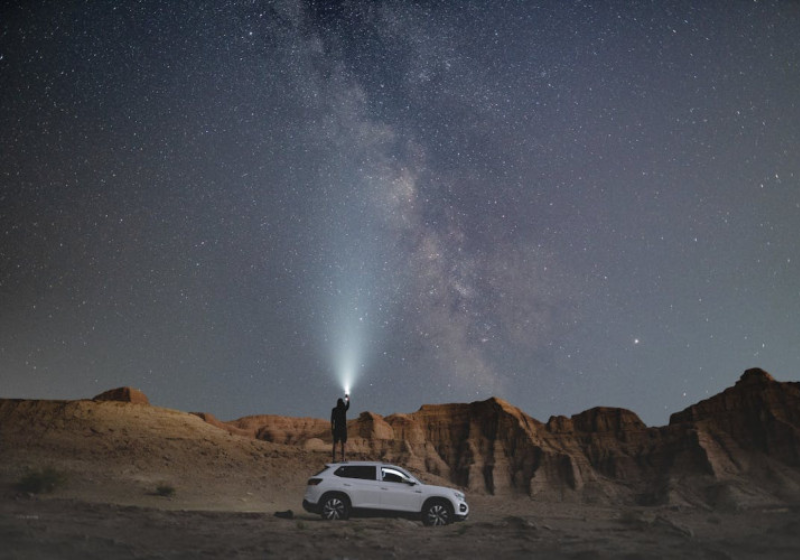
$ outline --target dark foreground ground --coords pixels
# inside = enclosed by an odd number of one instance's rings
[[[502,503],[495,498],[479,498],[472,506],[477,513],[466,522],[442,528],[425,528],[421,523],[403,519],[359,518],[331,523],[295,510],[293,519],[279,519],[269,512],[184,511],[158,507],[124,506],[65,499],[7,495],[0,502],[0,560],[23,559],[264,559],[275,558],[364,559],[560,558],[582,559],[597,558],[695,558],[714,559],[737,558],[800,558],[800,508],[784,507],[733,513],[670,509],[620,509],[558,504]]]

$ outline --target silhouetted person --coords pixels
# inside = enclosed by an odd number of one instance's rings
[[[340,398],[337,401],[337,405],[332,409],[331,418],[331,426],[333,437],[333,461],[336,462],[336,448],[337,442],[341,442],[341,448],[342,462],[346,461],[345,454],[345,448],[347,440],[347,436],[346,413],[350,406],[350,402],[349,395],[346,394],[344,400]]]

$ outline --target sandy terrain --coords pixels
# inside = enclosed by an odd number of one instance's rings
[[[364,559],[381,558],[647,558],[797,558],[800,551],[800,513],[790,508],[723,514],[710,512],[651,509],[624,509],[537,503],[481,497],[471,500],[475,515],[466,522],[442,528],[424,528],[421,523],[403,519],[357,518],[341,522],[326,522],[315,516],[297,512],[293,520],[275,518],[273,508],[248,513],[224,507],[210,498],[208,503],[215,511],[196,509],[196,499],[185,505],[179,498],[141,497],[142,506],[96,503],[64,498],[15,498],[6,493],[0,503],[0,559],[240,558],[245,559],[284,558]]]
[[[152,407],[110,402],[0,401],[0,559],[89,559],[316,558],[325,559],[436,558],[792,558],[800,558],[800,508],[785,504],[721,511],[673,506],[653,508],[542,502],[525,497],[500,497],[468,493],[472,514],[468,521],[441,528],[424,528],[420,522],[393,518],[357,518],[331,523],[301,511],[306,479],[328,460],[327,453],[232,435],[189,414]],[[28,470],[50,465],[67,475],[67,483],[50,494],[32,495],[20,492],[15,485]],[[174,487],[174,496],[162,497],[155,492],[159,483]],[[273,513],[293,509],[293,519],[279,519]]]

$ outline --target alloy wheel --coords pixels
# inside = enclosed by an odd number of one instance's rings
[[[435,503],[428,507],[426,514],[427,525],[435,526],[446,525],[450,522],[450,513],[446,505],[439,503]]]
[[[330,497],[325,502],[323,506],[323,512],[322,514],[325,519],[334,520],[345,519],[347,516],[347,505],[344,500],[338,497]]]

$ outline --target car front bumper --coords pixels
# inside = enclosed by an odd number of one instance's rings
[[[454,517],[456,522],[466,521],[469,515],[469,506],[464,502],[460,502],[458,505],[457,511],[454,512]]]

